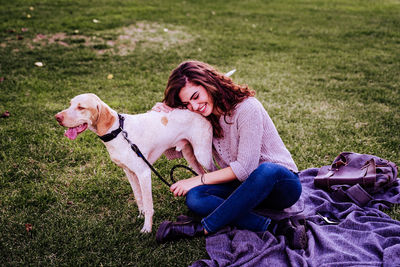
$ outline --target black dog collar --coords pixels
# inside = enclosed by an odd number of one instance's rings
[[[120,132],[122,131],[124,124],[124,117],[122,115],[118,114],[119,120],[119,128],[118,128],[110,133],[106,134],[102,136],[98,136],[102,141],[107,142],[111,141],[112,140],[117,137]]]

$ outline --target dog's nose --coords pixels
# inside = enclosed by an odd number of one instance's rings
[[[60,125],[62,124],[63,119],[63,115],[61,114],[57,114],[56,113],[55,118]]]

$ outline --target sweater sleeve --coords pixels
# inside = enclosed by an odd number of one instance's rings
[[[237,110],[236,119],[235,123],[237,123],[238,142],[238,146],[236,161],[231,162],[230,165],[238,180],[243,181],[256,169],[259,163],[260,157],[263,134],[263,122],[262,109],[253,101],[248,101],[245,105],[241,105]]]

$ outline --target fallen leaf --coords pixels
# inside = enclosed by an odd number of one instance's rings
[[[27,18],[31,18],[31,15],[29,14],[27,14]]]
[[[107,77],[107,79],[111,80],[111,78],[112,80],[114,76],[113,75],[113,74],[108,74]]]
[[[9,111],[5,111],[2,115],[1,113],[1,118],[8,118],[10,115]]]
[[[1,83],[6,79],[4,77],[0,77],[0,83]]]
[[[34,65],[38,67],[42,67],[45,65],[41,62],[35,62]]]
[[[35,9],[33,8],[35,7],[31,6],[28,8],[32,11]]]
[[[18,34],[16,38],[18,39],[16,40],[23,40],[25,38],[23,36],[19,35]]]
[[[96,19],[93,19],[93,23],[99,23],[100,21]]]
[[[28,28],[21,28],[21,32],[27,32],[28,30]]]
[[[26,225],[25,223],[25,228],[28,233],[31,231],[32,231],[33,227],[32,224],[27,223]]]

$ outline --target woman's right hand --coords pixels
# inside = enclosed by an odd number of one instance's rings
[[[169,106],[162,102],[158,102],[152,107],[152,111],[161,112],[165,112],[167,113],[172,111],[174,109],[170,107]]]

